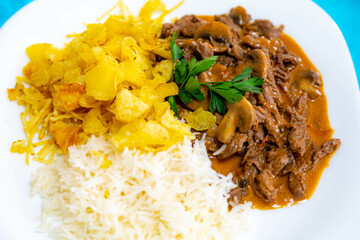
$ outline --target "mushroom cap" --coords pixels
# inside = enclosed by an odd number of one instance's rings
[[[216,134],[217,139],[221,142],[227,144],[230,142],[235,133],[238,119],[236,112],[229,109],[226,114],[225,114],[218,127]]]
[[[229,107],[227,112],[224,116],[219,125],[217,131],[217,139],[221,142],[226,144],[230,142],[237,128],[240,133],[247,133],[253,125],[256,119],[256,115],[255,110],[251,103],[245,98],[233,104],[229,104]]]
[[[216,47],[223,46],[229,46],[231,41],[231,34],[230,30],[226,24],[217,21],[213,21],[208,23],[207,23],[198,28],[194,35],[194,40],[201,38],[205,39],[209,39],[212,44]]]
[[[269,58],[267,54],[263,51],[259,49],[254,49],[248,53],[247,61],[247,65],[250,67],[252,67],[252,71],[254,76],[265,79],[266,78],[269,64]]]
[[[237,127],[240,133],[247,133],[253,125],[256,119],[256,113],[254,108],[250,102],[245,98],[244,98],[238,102],[235,102],[232,107],[237,109],[236,110],[239,115],[239,119],[237,123]]]
[[[241,6],[237,6],[237,7],[231,9],[229,15],[233,20],[234,22],[235,23],[239,25],[244,25],[249,21],[251,17],[250,16],[245,9]]]
[[[320,74],[316,71],[310,68],[303,67],[301,66],[302,67],[297,67],[291,75],[290,78],[290,82],[291,86],[297,88],[295,89],[301,90],[307,92],[310,99],[315,99],[321,95],[321,93],[318,88],[322,85],[322,82]]]

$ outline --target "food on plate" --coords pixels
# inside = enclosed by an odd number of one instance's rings
[[[231,192],[232,197],[242,202],[251,201],[254,207],[266,209],[288,206],[305,199],[310,198],[324,169],[333,153],[338,149],[341,143],[339,139],[331,138],[333,131],[330,126],[327,114],[327,103],[323,88],[323,82],[320,74],[295,41],[283,32],[283,26],[275,26],[268,20],[253,20],[243,7],[239,6],[231,9],[228,14],[209,16],[186,15],[172,23],[164,23],[162,30],[162,37],[169,38],[182,49],[174,49],[181,57],[175,65],[174,81],[179,85],[179,95],[173,99],[172,109],[186,119],[191,112],[195,113],[201,109],[210,111],[214,114],[215,124],[208,124],[207,129],[193,127],[193,123],[188,122],[195,130],[201,130],[197,137],[205,139],[206,146],[213,163],[213,168],[225,175],[232,172],[238,187]],[[208,62],[213,61],[211,66],[195,76],[191,76],[184,80],[183,73],[186,68],[191,75],[192,62]]]
[[[23,69],[24,77],[18,77],[15,88],[8,90],[8,97],[26,108],[21,116],[27,140],[14,141],[11,152],[26,153],[27,164],[32,155],[34,160],[47,164],[37,169],[31,180],[31,193],[41,195],[43,201],[42,216],[42,228],[55,238],[63,239],[233,239],[241,235],[245,225],[244,214],[251,204],[239,204],[228,200],[230,190],[236,186],[232,180],[232,175],[224,176],[212,169],[203,140],[196,140],[187,123],[176,118],[167,99],[179,93],[177,84],[171,81],[173,63],[168,39],[160,39],[163,17],[170,12],[161,1],[153,0],[145,4],[137,17],[132,15],[124,4],[120,1],[121,15],[112,15],[102,24],[88,24],[84,33],[72,35],[73,39],[60,49],[48,44],[35,44],[25,50],[31,61]],[[212,113],[199,110],[189,115],[187,121],[212,118],[204,122],[203,128],[215,122]]]
[[[26,163],[31,159],[47,164],[37,169],[31,180],[32,194],[43,198],[42,227],[56,238],[65,239],[187,239],[230,239],[242,237],[245,224],[244,217],[251,204],[258,208],[266,209],[289,205],[310,197],[324,168],[332,155],[340,145],[340,140],[331,138],[333,132],[329,123],[321,76],[297,44],[283,32],[283,26],[276,27],[268,20],[253,20],[243,7],[235,7],[227,14],[211,16],[185,15],[174,22],[162,24],[164,17],[177,7],[168,10],[161,0],[150,0],[141,9],[137,17],[120,1],[117,5],[121,10],[121,15],[110,15],[104,23],[88,24],[84,33],[70,35],[73,39],[61,49],[46,43],[32,45],[25,50],[30,60],[23,70],[23,77],[18,77],[15,88],[8,90],[8,97],[26,108],[20,117],[24,127],[26,140],[14,141],[10,151],[26,155]]]

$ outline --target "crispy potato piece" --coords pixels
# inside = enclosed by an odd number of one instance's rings
[[[190,131],[190,129],[188,125],[179,121],[178,119],[174,117],[174,113],[170,110],[170,106],[168,102],[160,102],[155,104],[154,105],[155,115],[155,119],[159,122],[165,127],[172,133],[173,139],[171,139],[175,142],[181,141],[182,139],[185,135],[189,137],[190,139],[194,137],[193,136]]]
[[[107,130],[107,129],[102,123],[100,120],[101,113],[99,108],[93,108],[87,113],[83,121],[82,128],[84,132],[92,134],[104,134]]]
[[[144,146],[148,146],[155,147],[163,146],[169,144],[171,137],[169,131],[163,126],[157,122],[152,120],[146,121],[143,119],[139,119],[130,123],[129,123],[124,126],[112,137],[112,141],[119,150],[123,150],[126,147],[131,148],[135,148],[133,147],[144,149]]]
[[[117,88],[115,78],[116,73],[114,65],[110,61],[110,57],[106,57],[100,61],[97,65],[85,74],[86,89],[86,93],[91,96],[98,100],[107,101],[112,100],[116,97]]]
[[[161,97],[159,96],[157,91],[150,87],[144,86],[140,89],[137,89],[132,91],[133,94],[138,97],[145,103],[151,106],[151,105],[155,103],[155,102],[162,101]]]
[[[80,97],[85,94],[85,87],[82,85],[76,83],[72,83],[70,84],[65,84],[61,85],[59,89],[53,94],[53,105],[56,107],[64,107],[65,110],[70,111],[71,111],[79,107],[80,107],[79,102]]]
[[[66,153],[68,153],[68,147],[77,144],[78,136],[79,133],[81,129],[77,126],[73,125],[70,125],[64,122],[56,122],[50,126],[50,130],[52,134],[55,139],[56,144]]]
[[[103,45],[107,40],[106,32],[106,28],[101,24],[89,24],[87,25],[87,29],[83,34],[83,38],[87,44],[91,47],[97,46],[99,45]]]
[[[165,82],[169,81],[171,77],[172,71],[172,61],[168,60],[162,60],[162,61],[155,65],[155,66],[152,70],[152,74],[155,76],[160,76],[164,78]]]
[[[150,110],[150,106],[144,102],[139,98],[133,95],[129,90],[125,89],[123,89],[118,93],[114,102],[110,107],[109,110],[115,114],[117,120],[124,122],[130,122],[140,117],[146,113]]]
[[[11,101],[17,100],[19,97],[23,96],[24,92],[24,85],[19,81],[17,81],[15,88],[7,89],[8,95],[8,99]]]
[[[144,85],[146,80],[146,76],[144,71],[142,71],[137,63],[127,60],[123,61],[118,64],[118,71],[116,76],[116,80],[118,84],[122,82],[126,81],[135,85],[138,87],[140,87]]]
[[[171,82],[171,83],[160,84],[156,89],[156,92],[163,98],[170,96],[177,95],[179,91],[179,89],[176,83],[175,82]]]

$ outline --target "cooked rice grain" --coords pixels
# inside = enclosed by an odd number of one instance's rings
[[[215,172],[212,168],[203,141],[197,141],[193,144],[187,139],[164,152],[142,154],[138,151],[126,149],[122,152],[118,151],[111,142],[98,138],[92,137],[86,145],[69,147],[69,155],[54,160],[52,164],[39,168],[33,176],[31,185],[33,194],[39,194],[43,199],[43,212],[42,217],[44,230],[49,231],[56,239],[211,239],[241,239],[245,227],[244,214],[250,205],[237,205],[229,212],[227,200],[231,189],[235,187],[230,175],[226,177]]]

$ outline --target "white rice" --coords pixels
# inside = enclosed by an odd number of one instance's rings
[[[55,239],[192,239],[242,239],[246,225],[245,212],[249,209],[249,205],[237,205],[228,212],[228,202],[229,192],[234,186],[231,175],[225,177],[215,172],[212,168],[203,141],[197,141],[193,144],[188,139],[166,151],[155,153],[142,154],[138,151],[126,149],[120,153],[111,143],[100,138],[92,137],[85,145],[69,148],[69,156],[56,159],[53,164],[44,166],[38,169],[32,178],[32,194],[38,194],[43,198],[42,229],[50,232]],[[113,164],[107,168],[102,168],[103,157],[92,154],[93,150],[104,153]]]

